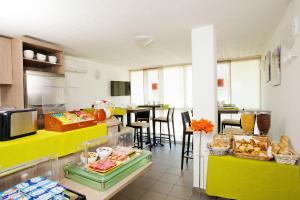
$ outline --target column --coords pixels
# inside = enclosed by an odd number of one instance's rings
[[[192,82],[193,102],[194,118],[197,119],[204,118],[210,120],[215,126],[215,132],[217,132],[217,99],[216,76],[216,68],[217,64],[216,57],[216,48],[215,31],[214,26],[210,25],[208,26],[200,27],[192,29]],[[212,139],[212,134],[207,137],[202,138],[201,149],[199,147],[200,140],[200,136],[195,134],[194,137],[194,174],[193,187],[198,188],[205,189],[206,181],[207,157],[207,153],[206,146],[207,142]]]

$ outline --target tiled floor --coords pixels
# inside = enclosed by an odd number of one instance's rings
[[[193,171],[192,172],[193,164],[191,159],[188,164],[189,165],[185,165],[184,169],[181,173],[180,167],[181,149],[181,145],[177,144],[176,146],[172,145],[172,149],[170,151],[169,146],[159,147],[155,147],[152,152],[153,154],[153,164],[148,172],[139,178],[116,195],[112,200],[197,200],[204,200],[215,199],[204,194],[200,194],[192,191]]]

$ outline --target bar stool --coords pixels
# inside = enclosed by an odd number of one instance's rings
[[[241,119],[237,120],[231,119],[224,119],[224,121],[223,119],[221,123],[222,125],[222,131],[227,127],[225,126],[237,127],[241,128]]]
[[[135,142],[137,139],[137,147],[141,149],[145,148],[144,147],[144,138],[146,138],[146,140],[145,142],[151,152],[152,146],[150,132],[150,122],[149,124],[150,116],[150,111],[144,111],[146,112],[142,112],[136,113],[135,118],[135,122],[130,123],[130,127],[134,128],[134,138]],[[147,130],[145,134],[142,129],[146,129]]]
[[[153,122],[155,126],[158,121],[160,125],[160,145],[161,143],[161,139],[168,139],[169,141],[169,145],[171,150],[171,136],[173,137],[175,146],[176,144],[175,136],[174,119],[174,112],[175,108],[170,108],[169,107],[168,112],[166,117],[158,117],[153,119]],[[168,134],[163,134],[162,131],[162,123],[167,123],[168,130]],[[172,123],[173,132],[172,136],[171,133],[170,128],[170,123]]]
[[[186,163],[188,163],[188,159],[193,159],[193,156],[189,154],[191,153],[192,155],[192,151],[190,151],[190,148],[191,136],[193,136],[193,132],[191,128],[190,127],[191,119],[190,121],[190,116],[188,111],[181,113],[183,126],[183,135],[182,146],[181,163],[181,170],[183,170],[183,166],[184,158],[186,158]],[[187,145],[187,149],[185,148],[186,142],[186,136],[188,136]],[[192,147],[193,149],[193,144]]]

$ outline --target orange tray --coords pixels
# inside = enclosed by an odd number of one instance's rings
[[[45,114],[44,117],[45,130],[50,131],[63,132],[78,129],[91,126],[97,125],[97,122],[94,120],[92,120],[80,122],[68,124],[64,124],[59,120],[49,114]]]

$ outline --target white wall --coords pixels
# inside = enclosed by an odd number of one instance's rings
[[[298,55],[298,58],[294,59],[290,64],[282,64],[282,78],[280,86],[272,86],[272,83],[266,83],[264,71],[262,70],[262,108],[272,111],[272,122],[270,134],[274,139],[278,139],[282,133],[289,136],[294,149],[300,153],[300,114],[300,77],[300,32],[298,33],[295,40],[295,44],[292,49],[288,49],[283,46],[283,51],[282,49],[283,56],[289,52]],[[285,28],[294,15],[298,20],[298,25],[300,28],[300,0],[293,0],[290,4],[277,29],[272,36],[267,50],[273,50],[278,45],[282,44],[283,33],[286,33]]]
[[[111,66],[91,61],[85,59],[81,59],[69,56],[65,56],[65,66],[67,67],[78,68],[87,70],[86,73],[80,73],[67,71],[65,72],[67,91],[67,108],[69,109],[89,107],[97,100],[101,100],[103,99],[110,100],[117,106],[127,106],[130,102],[130,96],[120,97],[110,97],[110,81],[129,81],[129,70],[126,68]],[[96,74],[98,73],[99,77],[97,79]]]

